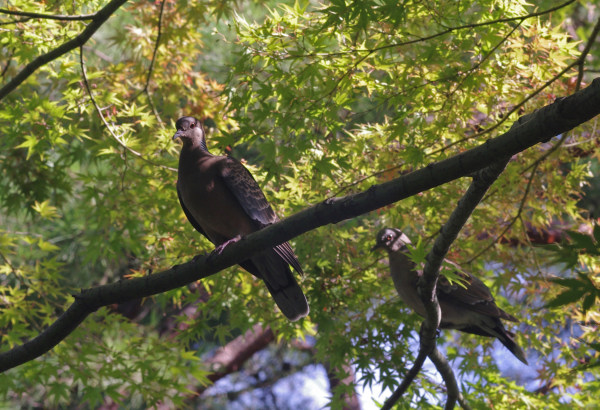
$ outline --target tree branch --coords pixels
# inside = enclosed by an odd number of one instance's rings
[[[10,15],[14,15],[33,18],[50,19],[56,20],[71,21],[80,21],[91,20],[95,18],[98,13],[81,15],[53,15],[38,13],[15,10],[11,10],[3,8],[0,8],[0,13]]]
[[[446,359],[437,348],[434,348],[432,352],[428,356],[433,363],[445,382],[447,389],[448,398],[444,409],[453,409],[457,400],[464,410],[470,410],[470,407],[460,392],[452,369]]]
[[[127,151],[131,152],[133,155],[150,164],[156,166],[175,172],[177,171],[177,169],[153,161],[145,156],[141,153],[126,145],[120,137],[116,134],[108,123],[103,114],[93,95],[88,81],[83,56],[83,45],[80,48],[80,63],[83,81],[92,103],[95,108],[98,115],[114,139]]]
[[[433,353],[435,349],[436,334],[441,318],[439,305],[436,292],[436,285],[442,263],[451,245],[468,219],[482,199],[489,188],[503,171],[512,155],[505,155],[498,153],[495,159],[491,159],[492,164],[474,173],[473,181],[446,222],[442,227],[431,250],[427,255],[423,273],[418,282],[418,291],[426,311],[426,318],[422,325],[420,335],[420,349],[416,360],[407,377],[384,404],[383,409],[389,409],[397,402],[421,369],[425,357]],[[543,128],[544,124],[539,122],[544,118],[543,112],[568,100],[569,98],[560,100],[533,113],[520,117],[506,134],[486,142],[484,146],[522,128],[533,125]],[[596,86],[600,86],[600,79],[595,79]],[[456,401],[456,397],[448,400],[449,404]],[[451,384],[455,386],[456,382],[452,376]],[[442,356],[439,352],[435,356]],[[406,381],[410,376],[410,382]]]
[[[208,379],[214,382],[233,372],[238,371],[241,367],[254,353],[267,347],[271,342],[275,340],[275,336],[272,330],[269,326],[264,327],[260,324],[256,324],[243,335],[241,335],[236,338],[217,350],[216,355],[204,362],[210,366],[214,373],[208,374]]]
[[[349,50],[330,53],[289,54],[281,59],[290,59],[316,57],[331,57],[359,52],[371,54],[383,50],[409,45],[434,39],[456,31],[467,30],[480,27],[504,23],[508,23],[516,21],[521,23],[525,20],[551,13],[567,6],[575,2],[577,0],[567,0],[567,1],[549,9],[520,16],[510,17],[476,23],[471,23],[453,27],[449,27],[444,30],[425,37],[418,37],[413,39],[372,48],[353,49]]]
[[[229,245],[219,254],[197,256],[191,261],[158,273],[88,289],[75,296],[75,301],[54,323],[35,338],[0,355],[0,372],[19,365],[44,354],[66,337],[91,313],[100,307],[134,298],[147,297],[179,287],[206,277],[247,259],[257,253],[324,225],[335,223],[361,215],[461,177],[469,175],[501,159],[505,159],[554,136],[569,130],[587,121],[600,113],[600,79],[595,79],[588,87],[566,98],[559,99],[527,116],[528,121],[520,121],[506,133],[472,149],[385,183],[371,186],[368,190],[344,197],[328,199],[312,206]],[[437,259],[449,245],[445,238],[455,238],[458,231],[454,225],[447,224],[438,238],[432,252],[435,257],[429,258],[424,276],[429,284],[423,295],[433,295],[432,279],[436,277],[435,267],[440,268]]]
[[[87,26],[78,36],[54,49],[45,54],[39,56],[27,65],[10,81],[0,89],[0,101],[11,92],[15,89],[40,67],[76,48],[86,43],[89,39],[103,24],[118,8],[124,4],[128,0],[112,0],[102,9],[93,15],[93,19]]]

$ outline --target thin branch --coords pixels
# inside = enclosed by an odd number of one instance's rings
[[[482,66],[495,52],[502,44],[504,44],[521,25],[524,22],[521,19],[514,27],[487,53],[483,57],[480,61],[475,64],[468,70],[460,81],[455,85],[454,89],[448,94],[446,99],[445,99],[441,109],[443,111],[450,100],[450,97],[460,88],[473,72]]]
[[[425,37],[419,37],[414,39],[373,48],[361,49],[354,49],[346,51],[331,53],[290,54],[282,59],[315,57],[331,57],[355,53],[366,53],[371,54],[382,50],[409,45],[434,39],[456,31],[466,30],[486,26],[502,23],[507,23],[517,21],[521,22],[528,19],[550,13],[559,10],[577,1],[575,0],[570,0],[549,9],[539,12],[532,13],[527,15],[505,18],[483,22],[466,24],[460,26],[452,27]]]
[[[75,21],[79,21],[92,20],[96,17],[98,13],[91,14],[77,15],[53,15],[31,12],[22,11],[5,9],[6,8],[0,8],[0,13],[3,14],[21,16],[32,18],[50,19],[54,20]]]
[[[417,356],[410,370],[406,374],[402,382],[401,383],[392,394],[384,403],[381,408],[383,410],[388,410],[392,408],[394,404],[398,401],[410,386],[420,371],[428,355],[435,347],[435,328],[433,332],[434,336],[432,341],[430,336],[428,342],[423,336],[425,332],[426,321],[422,323],[420,333],[420,348]]]
[[[45,54],[39,56],[29,63],[9,82],[0,89],[0,101],[14,90],[39,68],[76,48],[81,46],[86,43],[89,39],[120,6],[127,2],[127,0],[112,0],[102,9],[94,14],[94,18],[78,36],[54,49]]]
[[[559,79],[568,71],[577,65],[579,60],[579,59],[569,65],[549,80],[510,109],[507,113],[503,115],[502,119],[492,126],[473,135],[462,138],[447,145],[437,150],[430,152],[425,156],[432,156],[442,152],[455,145],[474,139],[476,139],[484,135],[489,133],[497,128],[509,119],[512,114],[516,112],[528,102],[553,83]]]
[[[140,94],[144,93],[147,97],[151,108],[155,116],[160,124],[164,124],[153,101],[152,96],[149,90],[149,86],[159,46],[162,33],[162,21],[165,3],[165,0],[163,0],[161,4],[159,16],[157,25],[158,29],[157,37],[155,42],[155,46],[153,52],[152,58],[150,63],[146,80],[144,87],[141,92],[136,95],[134,99],[138,98]]]
[[[589,53],[597,37],[600,32],[600,19],[599,17],[586,45],[579,58],[578,71],[578,75],[576,83],[576,91],[579,91],[583,79],[585,59]]]
[[[161,30],[163,14],[165,4],[165,0],[163,0],[161,4],[158,22],[157,24],[158,30],[157,37],[155,42],[155,46],[153,52],[152,58],[149,66],[147,78],[144,86],[143,91],[147,91],[149,86],[156,58],[158,48],[159,48],[161,36]]]
[[[80,63],[82,74],[83,81],[91,101],[103,123],[113,137],[123,148],[142,160],[152,165],[156,166],[172,171],[176,172],[177,169],[155,162],[147,158],[142,154],[136,151],[130,147],[125,144],[121,139],[113,130],[106,120],[103,114],[101,109],[98,105],[94,98],[90,87],[88,81],[85,68],[83,57],[83,45],[80,48]]]
[[[589,120],[600,113],[600,77],[586,88],[566,98],[562,98],[524,117],[506,133],[479,146],[385,183],[371,186],[368,190],[356,194],[326,200],[251,234],[228,246],[219,254],[197,256],[191,261],[154,274],[87,289],[76,295],[73,304],[51,325],[33,339],[0,354],[0,373],[43,355],[63,340],[91,313],[101,307],[137,298],[147,297],[180,287],[211,275],[249,258],[255,254],[322,226],[335,223],[361,215],[464,176],[468,176],[504,158],[508,158],[538,143],[565,132]],[[433,287],[442,258],[450,243],[449,239],[455,238],[461,225],[454,222],[457,216],[464,219],[465,207],[460,203],[436,240],[424,271],[425,286],[420,284],[421,294],[432,300]],[[465,196],[479,183],[485,182],[490,170],[480,171]],[[468,205],[473,201],[462,201]]]
[[[591,49],[600,30],[600,18],[599,18],[588,40],[584,49],[578,58],[574,62],[570,64],[532,93],[515,106],[507,113],[503,117],[503,118],[491,127],[486,129],[471,136],[466,137],[456,141],[428,154],[428,156],[437,154],[457,144],[480,137],[492,131],[497,128],[509,118],[512,114],[516,112],[530,100],[561,77],[568,71],[577,65],[579,72],[575,90],[579,91],[583,74],[583,69],[585,60]]]
[[[447,388],[447,392],[448,398],[444,409],[453,409],[457,400],[463,409],[467,410],[471,409],[459,390],[454,373],[446,358],[441,353],[437,348],[435,348],[428,356],[433,363],[443,379]]]

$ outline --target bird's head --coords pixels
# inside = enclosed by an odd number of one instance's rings
[[[410,240],[401,230],[394,228],[384,228],[377,233],[376,238],[376,243],[371,250],[372,251],[383,248],[389,252],[403,251],[407,249],[407,244],[411,244]]]
[[[173,140],[180,138],[184,144],[191,143],[199,143],[206,150],[205,133],[202,125],[200,121],[193,117],[189,116],[185,116],[178,119],[176,123],[176,127],[177,131],[173,136]]]

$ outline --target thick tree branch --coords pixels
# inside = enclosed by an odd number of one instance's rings
[[[330,363],[323,363],[326,369],[330,386],[329,387],[331,393],[335,394],[338,387],[342,386],[350,392],[344,392],[338,396],[341,407],[341,410],[360,410],[360,403],[355,388],[355,374],[351,365],[344,364],[339,368],[332,368]],[[343,375],[341,379],[340,374]]]
[[[103,24],[118,8],[124,4],[128,0],[112,0],[102,9],[93,15],[93,19],[87,26],[78,36],[54,49],[45,54],[39,56],[27,65],[14,77],[0,89],[0,101],[11,92],[15,89],[40,67],[48,63],[72,50],[85,44],[89,39]]]
[[[100,307],[134,298],[145,297],[171,290],[206,277],[247,259],[261,250],[269,248],[324,225],[335,223],[361,215],[461,177],[469,175],[501,159],[505,159],[538,143],[549,139],[589,120],[600,113],[600,79],[596,79],[586,88],[566,98],[560,99],[528,116],[528,121],[521,122],[506,133],[468,151],[382,184],[373,186],[364,192],[339,198],[332,198],[312,206],[229,245],[219,254],[198,256],[191,261],[156,274],[87,289],[76,295],[74,303],[49,327],[35,338],[0,355],[0,371],[4,371],[40,356],[51,349],[68,335],[92,312]],[[434,255],[441,254],[448,246],[445,238],[456,237],[456,226],[446,226],[434,246]],[[438,274],[430,272],[438,263],[431,257],[425,275],[428,284]],[[430,288],[424,295],[432,295]]]
[[[239,370],[242,366],[254,353],[267,347],[271,342],[275,340],[275,336],[272,330],[269,326],[264,327],[260,324],[256,324],[243,335],[241,335],[228,343],[223,347],[219,348],[214,356],[204,363],[209,365],[213,371],[208,377],[213,383],[226,375]]]

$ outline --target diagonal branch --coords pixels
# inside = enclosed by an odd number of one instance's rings
[[[88,289],[75,296],[75,301],[54,323],[35,338],[0,354],[0,372],[22,364],[44,354],[65,338],[91,313],[100,307],[136,298],[147,297],[179,287],[206,277],[247,259],[257,253],[322,226],[353,218],[461,177],[467,176],[492,164],[516,154],[536,144],[573,128],[600,114],[600,79],[595,79],[588,87],[566,98],[559,99],[527,116],[528,121],[520,121],[506,133],[472,149],[385,183],[371,186],[368,190],[344,197],[328,199],[305,209],[275,224],[269,226],[229,245],[219,254],[197,256],[191,261],[154,274]],[[424,273],[429,289],[423,295],[431,295],[433,289],[431,277],[435,279],[441,262],[435,259],[449,247],[446,239],[455,237],[458,231],[457,227],[448,223],[436,241]],[[482,177],[488,174],[482,171]]]
[[[366,53],[370,54],[391,48],[395,48],[431,40],[457,31],[468,30],[480,27],[498,24],[516,22],[520,24],[525,20],[554,12],[576,2],[576,0],[568,0],[563,3],[545,10],[535,12],[525,15],[503,18],[475,23],[470,23],[453,27],[449,27],[439,32],[423,37],[419,37],[409,40],[393,43],[371,48],[366,48],[354,49],[329,53],[289,54],[282,59],[290,59],[316,57],[331,57],[353,53]]]
[[[14,77],[0,89],[0,101],[21,84],[32,74],[39,68],[72,50],[85,44],[91,37],[118,8],[128,1],[126,0],[112,0],[102,9],[95,13],[92,20],[78,36],[54,49],[45,54],[39,56],[28,64]]]
[[[92,14],[76,15],[52,15],[40,13],[30,12],[15,10],[11,10],[3,8],[0,8],[0,13],[3,14],[20,16],[32,18],[51,19],[55,20],[72,21],[80,21],[91,20],[96,17],[97,13]]]

